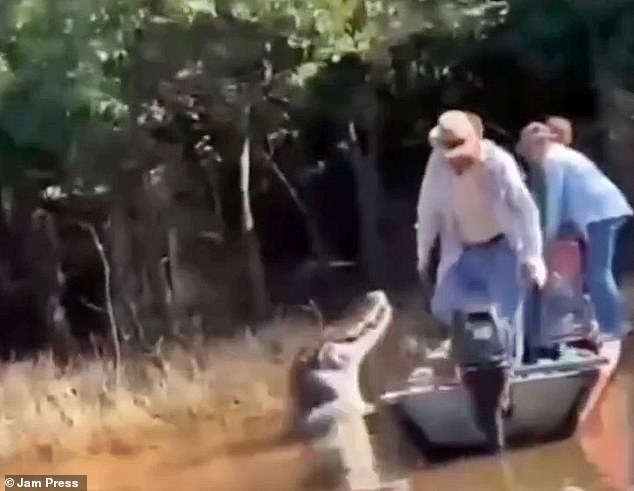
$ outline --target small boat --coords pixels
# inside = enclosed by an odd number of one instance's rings
[[[507,355],[508,351],[518,352],[517,348],[523,340],[503,343],[504,332],[490,306],[485,305],[463,313],[461,324],[452,338],[452,343],[467,346],[454,356],[457,366],[457,376],[449,380],[439,380],[428,366],[413,369],[402,389],[383,394],[381,400],[392,408],[395,415],[404,425],[407,433],[424,452],[498,450],[503,447],[569,438],[593,410],[613,375],[621,355],[621,340],[602,342],[595,350],[583,346],[591,327],[568,330],[568,336],[560,337],[561,355],[556,359],[540,359],[530,364],[523,363],[520,357]],[[469,382],[469,377],[476,379],[477,383]]]
[[[620,341],[612,341],[603,345],[598,355],[573,351],[562,361],[540,360],[536,365],[515,369],[510,379],[510,410],[505,412],[503,420],[505,441],[510,444],[534,441],[550,441],[567,438],[574,433],[579,423],[584,421],[598,402],[614,371],[620,354]],[[417,431],[416,440],[428,449],[474,449],[488,446],[486,431],[479,424],[471,392],[461,382],[437,384],[427,376],[424,381],[420,380],[419,372],[427,370],[415,369],[405,389],[384,393],[381,399],[393,407],[396,415],[406,423],[408,430]]]

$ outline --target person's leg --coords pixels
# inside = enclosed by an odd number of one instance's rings
[[[539,348],[542,343],[543,336],[542,327],[542,299],[541,292],[536,288],[529,288],[525,293],[521,320],[522,324],[521,328],[523,332],[523,352],[521,355],[522,362],[526,364],[531,364],[536,362],[539,357]]]
[[[454,313],[462,304],[463,299],[465,295],[465,278],[463,269],[463,265],[466,251],[461,258],[449,269],[435,289],[431,302],[431,312],[434,317],[442,323],[444,328],[447,329],[452,325]]]
[[[506,319],[509,323],[513,323],[520,303],[522,293],[518,278],[518,265],[517,256],[505,240],[482,249],[478,257],[479,264],[475,267],[489,297],[498,307],[500,316]]]
[[[588,224],[588,236],[585,277],[587,285],[601,332],[620,337],[624,321],[624,304],[613,274],[612,268],[617,232],[624,222],[624,219],[611,219]]]
[[[518,280],[518,261],[515,253],[506,241],[501,241],[493,244],[468,250],[469,254],[464,254],[461,267],[463,282],[464,302],[483,300],[493,303],[497,308],[499,316],[505,320],[511,327],[515,327],[517,314],[522,292]],[[517,341],[521,342],[521,332],[514,332],[508,341],[507,348],[510,355],[515,355]],[[520,346],[518,351],[522,351]]]

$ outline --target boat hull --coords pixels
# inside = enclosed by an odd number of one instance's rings
[[[505,440],[509,446],[562,439],[571,436],[598,402],[616,367],[620,353],[620,343],[603,347],[599,356],[591,356],[568,363],[550,362],[546,364],[522,368],[516,371],[510,381],[510,392],[511,406],[503,421]],[[487,447],[487,439],[477,422],[472,397],[468,390],[461,384],[439,386],[413,383],[404,390],[383,396],[385,401],[391,403],[397,417],[406,425],[407,433],[428,450],[439,449],[483,449]]]

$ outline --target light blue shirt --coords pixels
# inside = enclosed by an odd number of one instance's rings
[[[562,224],[569,223],[585,236],[589,223],[632,215],[632,208],[623,194],[618,188],[591,160],[581,153],[571,148],[558,144],[553,144],[546,155],[543,165],[546,184],[546,192],[544,237],[548,240],[555,239]]]

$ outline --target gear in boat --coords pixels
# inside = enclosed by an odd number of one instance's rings
[[[549,340],[560,347],[557,357],[532,359],[528,364],[522,355],[524,343],[523,336],[512,337],[513,331],[500,319],[491,305],[474,306],[456,315],[451,333],[451,357],[456,367],[456,377],[440,380],[430,367],[418,367],[412,371],[403,389],[383,394],[382,400],[391,406],[419,447],[430,455],[442,450],[459,451],[487,450],[496,451],[515,444],[562,439],[571,436],[595,404],[613,372],[620,356],[621,344],[619,340],[596,343],[596,324],[592,315],[579,315],[574,306],[584,305],[583,292],[580,287],[573,295],[568,295],[569,303],[557,301],[556,295],[544,298],[544,311],[552,313],[541,317],[546,326],[528,326],[529,332],[542,331],[539,327],[552,327]],[[558,305],[560,315],[552,315]],[[571,249],[569,244],[563,244],[563,249]],[[561,312],[562,304],[568,312]]]

